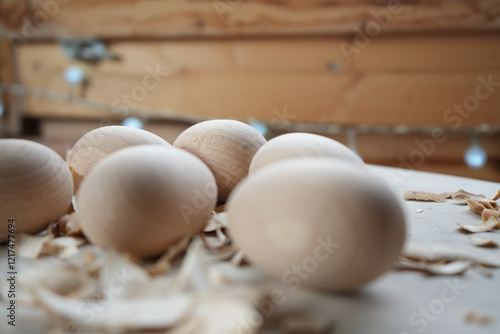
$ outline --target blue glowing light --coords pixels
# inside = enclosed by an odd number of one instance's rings
[[[143,127],[143,122],[139,119],[135,117],[128,117],[123,120],[122,125],[128,127],[140,129],[144,128]]]
[[[472,169],[479,169],[483,168],[486,164],[487,160],[487,154],[480,146],[477,139],[473,139],[473,144],[465,151],[464,155],[464,159],[467,166]]]
[[[85,75],[82,69],[78,67],[72,66],[65,70],[64,76],[66,81],[71,84],[75,84],[83,82],[84,80]]]
[[[261,134],[262,134],[265,138],[268,133],[268,128],[266,124],[261,122],[252,122],[248,124],[253,127],[255,129]]]

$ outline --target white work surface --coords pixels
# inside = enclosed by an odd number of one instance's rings
[[[351,333],[382,333],[386,334],[415,333],[500,333],[500,269],[491,268],[492,277],[488,277],[470,269],[460,276],[430,276],[418,271],[392,270],[357,293],[344,295],[304,289],[293,291],[286,285],[270,279],[257,268],[247,266],[238,268],[227,262],[213,265],[234,279],[250,282],[266,282],[283,292],[284,302],[277,306],[273,316],[293,312],[306,312],[319,318],[331,320],[332,328],[329,332],[342,334]],[[466,234],[460,232],[456,223],[475,225],[481,223],[480,216],[469,211],[467,206],[458,206],[452,199],[442,203],[433,203],[402,200],[403,193],[408,190],[420,190],[438,193],[455,191],[462,189],[491,198],[499,191],[500,184],[464,178],[375,166],[369,166],[370,172],[391,181],[391,186],[404,207],[408,226],[405,253],[420,252],[427,253],[430,258],[467,259],[500,266],[500,248],[480,248],[470,245]],[[17,328],[6,327],[5,304],[3,299],[1,305],[0,332],[18,333],[42,332],[43,310],[19,309]],[[471,312],[490,318],[489,324],[466,321],[466,315]],[[4,245],[0,248],[2,273],[5,273],[6,249]],[[500,243],[500,230],[480,234],[487,235]],[[278,330],[268,329],[262,333],[278,333]]]

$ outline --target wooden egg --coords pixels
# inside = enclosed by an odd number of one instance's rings
[[[210,168],[214,175],[217,183],[219,196],[219,201],[224,202],[232,190],[248,173],[250,163],[255,153],[266,141],[264,137],[256,130],[247,124],[238,121],[230,120],[212,120],[203,122],[190,127],[180,134],[173,144],[174,147],[180,148],[192,153],[201,159]]]
[[[402,249],[405,237],[405,221],[402,209],[397,199],[384,182],[359,169],[329,158],[300,158],[278,162],[260,170],[244,180],[235,188],[228,201],[228,221],[232,238],[243,251],[250,261],[287,285],[294,290],[303,285],[314,288],[345,291],[356,289],[381,275],[391,267]]]
[[[20,139],[0,139],[0,241],[6,241],[8,233],[8,219],[15,219],[16,234],[22,232],[35,234],[43,230],[50,223],[61,217],[68,209],[71,203],[73,186],[70,172],[64,160],[53,150],[39,143]]]
[[[344,159],[355,165],[364,166],[363,162],[359,156],[346,146],[332,139],[319,135],[308,133],[300,133],[298,132],[281,135],[270,140],[257,151],[252,160],[249,170],[250,174],[263,167],[276,162],[286,159],[302,157],[330,157]]]
[[[214,177],[209,169],[200,159],[185,151],[158,145],[144,145],[126,148],[111,154],[96,164],[84,180],[79,191],[76,195],[76,208],[85,235],[92,243],[105,248],[112,248],[140,257],[152,256],[163,252],[174,243],[186,236],[191,236],[200,231],[205,225],[215,207],[217,195],[217,189]]]
[[[123,148],[136,145],[154,144],[172,146],[160,137],[150,132],[140,129],[121,126],[107,126],[92,130],[81,137],[69,152],[66,159],[72,173],[74,184],[74,192],[76,193],[82,180],[96,163],[109,154]]]

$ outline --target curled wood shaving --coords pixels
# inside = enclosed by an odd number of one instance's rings
[[[398,259],[395,265],[397,269],[403,269],[416,270],[424,272],[431,275],[459,275],[464,273],[471,265],[471,261],[459,260],[448,262],[438,262],[418,261],[401,256]]]
[[[186,294],[172,294],[167,298],[139,298],[118,300],[106,302],[89,300],[85,301],[78,299],[64,297],[44,289],[39,289],[37,293],[39,301],[54,313],[80,324],[84,327],[89,326],[96,328],[111,330],[140,329],[161,328],[165,329],[174,325],[182,319],[182,318],[192,306],[193,302],[193,296]],[[82,312],[82,307],[87,310],[100,310],[91,313],[93,314],[91,325],[89,322],[88,312]]]
[[[440,194],[442,196],[447,199],[452,199],[453,194],[455,194],[455,192],[444,192]]]
[[[61,233],[66,236],[83,236],[83,234],[80,222],[76,213],[74,211],[73,213],[62,216],[58,221],[58,223],[60,227]]]
[[[255,291],[244,291],[234,289],[229,296],[228,291],[217,291],[201,295],[192,309],[188,320],[168,333],[175,334],[199,333],[206,334],[236,333],[253,334],[262,333],[261,329],[264,322],[264,318],[255,308],[251,302],[252,300],[258,303],[262,298],[261,294]]]
[[[492,318],[490,316],[484,315],[480,315],[474,312],[469,312],[465,315],[464,320],[466,322],[471,322],[480,324],[485,325],[485,324],[489,324],[492,322]]]
[[[462,225],[458,223],[456,223],[460,228],[469,232],[474,233],[486,232],[491,230],[495,228],[498,224],[498,219],[492,216],[486,221],[481,224],[477,225]]]
[[[227,213],[223,212],[217,214],[214,210],[213,214],[204,229],[204,232],[212,232],[218,229],[224,228],[228,228],[229,227],[227,221]]]
[[[191,244],[182,263],[176,278],[173,284],[174,291],[179,291],[187,289],[197,291],[208,289],[209,284],[208,269],[208,259],[206,253],[206,251],[203,246],[203,242],[198,238],[194,238]]]
[[[172,267],[171,261],[175,259],[179,255],[186,250],[190,240],[191,239],[187,237],[185,237],[177,243],[172,246],[155,262],[151,264],[144,265],[145,270],[152,276],[162,275],[168,272]]]
[[[452,195],[453,199],[459,203],[457,204],[465,205],[467,204],[466,200],[468,199],[472,200],[477,201],[484,199],[485,199],[485,196],[480,194],[479,195],[468,192],[462,189],[460,189]]]
[[[407,200],[423,201],[436,202],[446,202],[446,198],[441,195],[429,192],[421,191],[406,191],[404,194],[404,199]]]
[[[20,257],[32,260],[37,259],[41,255],[44,245],[55,238],[51,235],[40,236],[36,236],[25,234],[21,234],[19,245],[17,246],[17,250]]]
[[[23,234],[19,246],[19,255],[24,258],[33,260],[43,255],[51,255],[61,259],[66,259],[78,253],[78,247],[86,243],[86,239],[77,237],[64,237],[54,238],[53,235],[35,236]]]
[[[466,199],[466,202],[470,210],[476,213],[481,214],[485,208],[484,205],[481,204],[475,201],[470,199]]]
[[[479,247],[498,248],[499,246],[497,242],[490,238],[481,237],[472,235],[470,235],[469,237],[468,235],[469,242],[473,245]]]
[[[500,189],[497,194],[493,197],[493,200],[498,201],[500,198]]]
[[[51,255],[56,257],[60,259],[66,259],[78,254],[78,247],[86,243],[86,239],[79,237],[58,237],[60,238],[53,239],[43,245],[40,255]]]
[[[60,228],[60,227],[57,221],[49,224],[46,230],[46,235],[47,235],[53,238],[59,237],[61,235]]]
[[[497,221],[500,215],[500,212],[497,211],[493,209],[486,209],[482,211],[482,218],[483,222],[484,222],[490,219],[490,217],[493,217],[497,219]]]
[[[494,201],[492,205],[492,202],[488,200],[479,200],[478,202],[482,205],[487,209],[495,210],[496,212],[496,207],[493,205],[495,204],[497,203],[495,202]]]
[[[231,263],[237,267],[243,266],[242,265],[244,261],[244,258],[245,256],[242,250],[238,250],[232,257],[231,259]]]

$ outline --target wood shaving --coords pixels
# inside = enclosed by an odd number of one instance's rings
[[[158,260],[151,264],[144,265],[145,270],[152,276],[162,275],[168,272],[172,267],[171,261],[173,260],[183,252],[186,250],[191,238],[185,237],[177,243],[170,247]]]
[[[470,322],[479,324],[484,325],[491,324],[492,322],[493,321],[491,317],[486,315],[480,315],[474,312],[469,312],[465,315],[464,320],[466,322]]]
[[[486,221],[481,224],[477,225],[462,225],[458,223],[456,223],[460,228],[469,232],[473,233],[477,233],[490,231],[495,228],[498,224],[498,219],[492,216]]]
[[[499,216],[500,216],[500,212],[497,211],[493,209],[487,209],[483,210],[481,215],[482,217],[483,222],[487,221],[492,217],[493,217],[498,220]]]
[[[231,263],[236,266],[238,267],[242,266],[245,261],[245,256],[242,250],[238,250],[232,257],[231,259]]]
[[[73,213],[64,215],[58,221],[59,226],[60,224],[61,233],[66,236],[83,236],[83,234],[80,222],[76,213],[74,211]]]
[[[18,254],[23,258],[32,260],[36,259],[41,255],[44,245],[51,241],[54,237],[50,235],[40,236],[34,236],[26,234],[22,234],[20,240],[18,247]]]
[[[406,191],[404,194],[404,199],[409,201],[410,200],[420,201],[437,202],[446,202],[446,198],[441,195],[429,192],[421,191]]]
[[[42,258],[40,264],[23,275],[19,287],[23,290],[24,302],[50,311],[52,327],[63,326],[69,320],[83,332],[124,332],[167,331],[171,333],[236,333],[241,325],[238,319],[259,319],[263,320],[244,333],[259,333],[264,320],[254,305],[267,294],[260,287],[246,284],[233,284],[220,273],[220,279],[214,280],[209,256],[210,250],[206,249],[200,236],[196,236],[192,241],[179,268],[177,263],[172,263],[172,269],[164,275],[150,276],[146,268],[115,251],[101,249],[94,246],[88,246],[92,251],[82,251],[77,256],[63,262],[55,262],[48,258]],[[154,263],[169,263],[183,252],[189,243],[189,239],[185,238],[171,248]],[[37,245],[43,242],[57,241],[56,245],[65,244],[73,237],[51,238],[47,236],[39,237],[28,236],[26,240]],[[89,323],[89,311],[92,311],[92,321]],[[87,311],[82,313],[82,307]]]
[[[465,205],[467,204],[466,200],[468,199],[472,200],[477,201],[484,199],[486,199],[484,195],[479,194],[479,195],[468,192],[462,189],[460,189],[452,195],[452,197],[458,204]]]
[[[119,300],[106,302],[98,301],[83,301],[78,299],[63,297],[43,288],[37,291],[39,301],[54,313],[83,326],[90,326],[93,328],[105,329],[109,330],[118,329],[124,330],[133,328],[138,330],[152,328],[163,328],[165,329],[174,325],[181,320],[184,314],[192,307],[193,299],[193,295],[183,294],[173,294],[166,298],[136,298],[128,300]],[[81,312],[82,306],[87,310],[99,310],[99,312],[92,312],[93,316],[91,326],[88,322],[88,316],[87,312]]]
[[[53,235],[35,236],[23,234],[19,246],[19,255],[24,258],[34,260],[43,255],[51,255],[61,259],[66,259],[78,253],[78,247],[86,243],[86,239],[78,237],[64,237],[54,238]]]
[[[224,228],[228,228],[229,227],[227,221],[227,213],[223,212],[217,214],[214,210],[213,215],[212,215],[204,229],[204,232],[212,232],[218,229]]]
[[[59,222],[53,222],[49,224],[46,230],[46,235],[47,235],[53,238],[59,237],[61,234],[60,227],[58,223]]]
[[[493,200],[498,201],[500,198],[500,189],[497,194],[493,197]]]
[[[323,334],[330,333],[332,329],[332,325],[331,320],[323,318],[310,314],[300,313],[293,313],[283,316],[278,326],[282,333],[289,334],[301,334],[305,333],[310,334]]]
[[[394,266],[398,269],[415,270],[420,271],[432,275],[460,275],[462,274],[471,267],[471,261],[459,260],[448,262],[445,261],[431,262],[423,260],[414,260],[406,257],[400,256]]]
[[[421,213],[425,210],[421,209],[415,209],[414,211],[417,213]]]
[[[176,279],[173,283],[173,289],[177,291],[189,289],[200,290],[206,290],[209,284],[208,271],[208,259],[206,255],[206,251],[203,246],[203,242],[199,238],[195,238],[192,242],[191,246],[188,250],[177,275]]]
[[[484,205],[481,204],[475,201],[470,199],[466,199],[466,202],[470,210],[476,213],[481,214],[485,208]]]
[[[496,207],[493,205],[497,203],[489,200],[479,200],[478,202],[482,205],[487,209],[495,210],[496,212]]]
[[[490,238],[481,237],[473,235],[469,235],[468,237],[470,244],[479,247],[498,248],[499,247],[497,242]]]
[[[447,199],[452,199],[453,194],[455,194],[455,192],[444,192],[440,194],[442,196],[446,198]]]
[[[78,254],[78,247],[79,247],[87,242],[86,239],[79,237],[58,237],[60,238],[53,239],[44,244],[41,251],[39,255],[51,255],[56,257],[60,259],[66,259]]]

